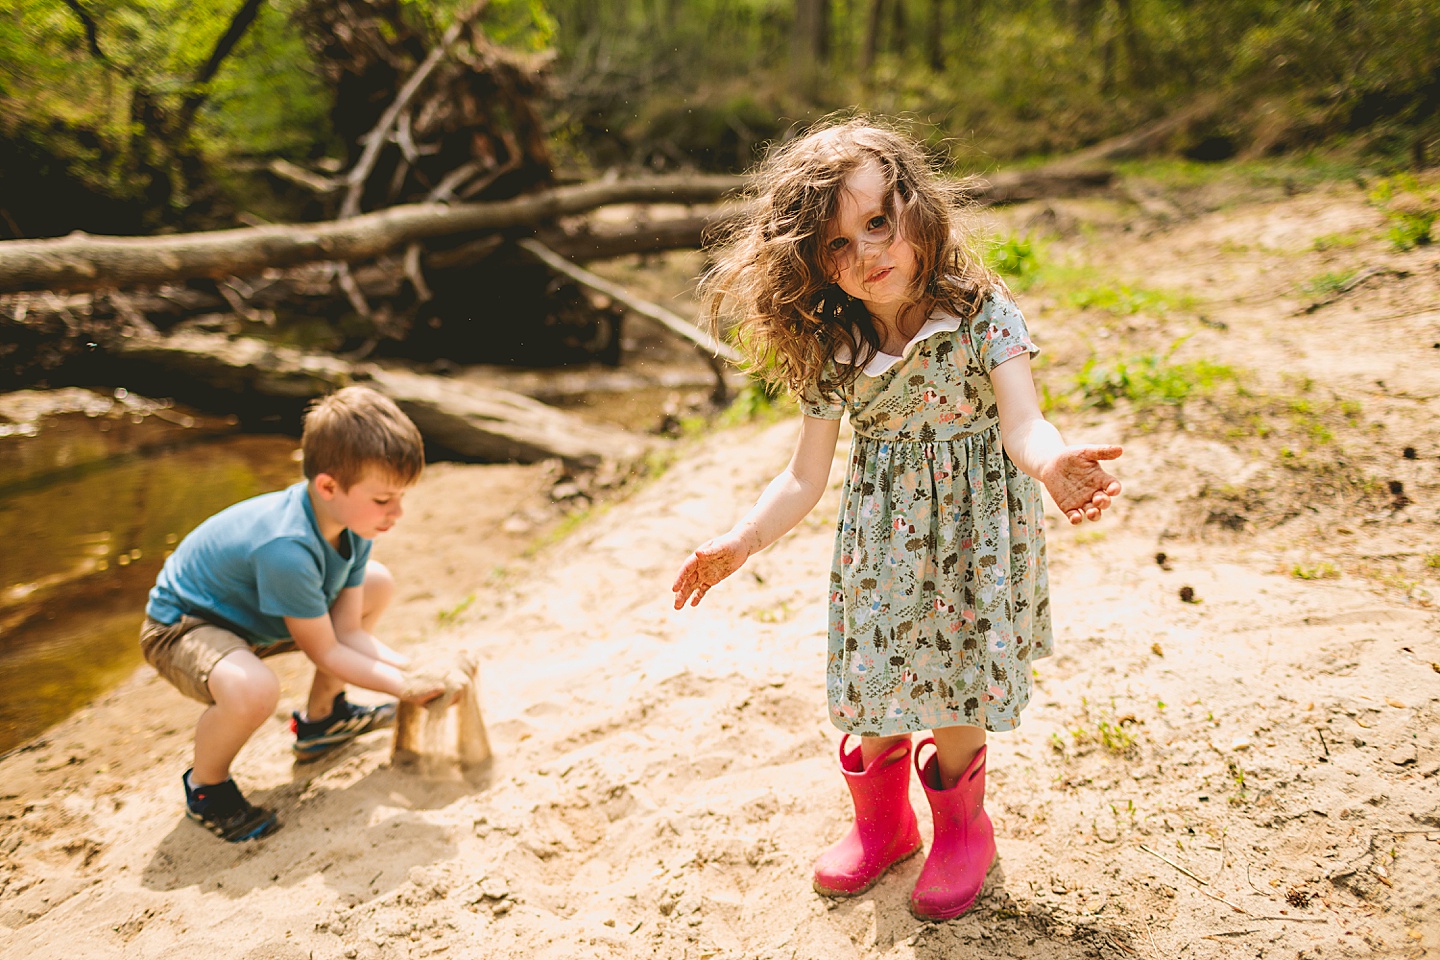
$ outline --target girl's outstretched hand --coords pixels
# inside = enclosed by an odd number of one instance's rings
[[[676,610],[682,609],[688,599],[691,606],[698,605],[710,588],[736,571],[744,564],[751,552],[744,539],[730,532],[702,543],[684,563],[672,586],[675,595],[674,606]]]
[[[1121,456],[1122,448],[1117,445],[1079,445],[1065,448],[1041,470],[1040,479],[1057,505],[1072,524],[1080,524],[1084,519],[1099,520],[1104,509],[1111,507],[1111,498],[1119,495],[1121,486],[1117,479],[1106,472],[1100,465],[1100,461],[1113,460]]]

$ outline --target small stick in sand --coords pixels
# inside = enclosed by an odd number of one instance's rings
[[[1199,883],[1203,885],[1209,885],[1209,881],[1198,876],[1189,870],[1146,846],[1142,844],[1138,848],[1156,857]]]

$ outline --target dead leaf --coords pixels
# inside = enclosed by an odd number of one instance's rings
[[[1158,642],[1153,642],[1151,648],[1152,653],[1157,656],[1162,657],[1164,656],[1163,650],[1161,644]]]
[[[1395,708],[1403,709],[1406,705],[1402,702],[1396,699],[1387,697],[1385,701],[1387,704]]]

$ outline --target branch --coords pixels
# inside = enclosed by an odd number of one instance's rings
[[[243,0],[242,5],[232,19],[225,33],[221,36],[211,54],[192,81],[192,92],[186,96],[178,113],[174,135],[175,140],[182,141],[187,134],[200,107],[209,95],[208,85],[223,63],[255,19],[264,0]]]
[[[66,6],[70,7],[80,21],[85,31],[88,46],[95,57],[107,65],[112,65],[100,47],[98,41],[98,28],[93,19],[77,0],[63,0]]]
[[[449,47],[456,42],[464,28],[483,12],[489,0],[478,0],[448,27],[440,41],[402,87],[396,98],[373,129],[362,140],[364,147],[361,156],[346,178],[348,188],[339,213],[339,219],[348,219],[359,214],[364,183],[372,171],[381,149],[389,139],[395,124],[425,81],[447,55]]]
[[[412,204],[393,207],[345,220],[299,225],[276,225],[155,237],[98,237],[77,233],[59,239],[0,241],[0,293],[28,290],[84,290],[145,285],[201,277],[221,278],[322,260],[353,261],[366,259],[418,240],[470,232],[490,232],[516,227],[536,227],[562,217],[617,203],[709,203],[744,185],[741,177],[684,175],[639,180],[586,183],[495,202],[456,205]]]
[[[705,352],[723,389],[723,366],[715,361],[720,358],[736,366],[743,364],[743,359],[737,351],[706,333],[672,312],[656,304],[638,298],[619,285],[606,280],[563,259],[535,240],[523,239],[518,242],[519,246],[559,273],[622,304],[634,312],[653,320],[687,340]]]

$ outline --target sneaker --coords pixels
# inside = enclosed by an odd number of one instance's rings
[[[218,784],[190,787],[190,770],[181,778],[186,792],[187,816],[224,840],[234,843],[260,838],[274,832],[280,825],[273,811],[250,804],[241,793],[232,778]]]
[[[318,758],[364,733],[391,726],[395,720],[396,704],[392,702],[373,706],[351,705],[343,691],[334,698],[331,715],[319,720],[305,721],[298,712],[292,714],[291,729],[297,736],[292,748],[298,762],[307,762]]]

